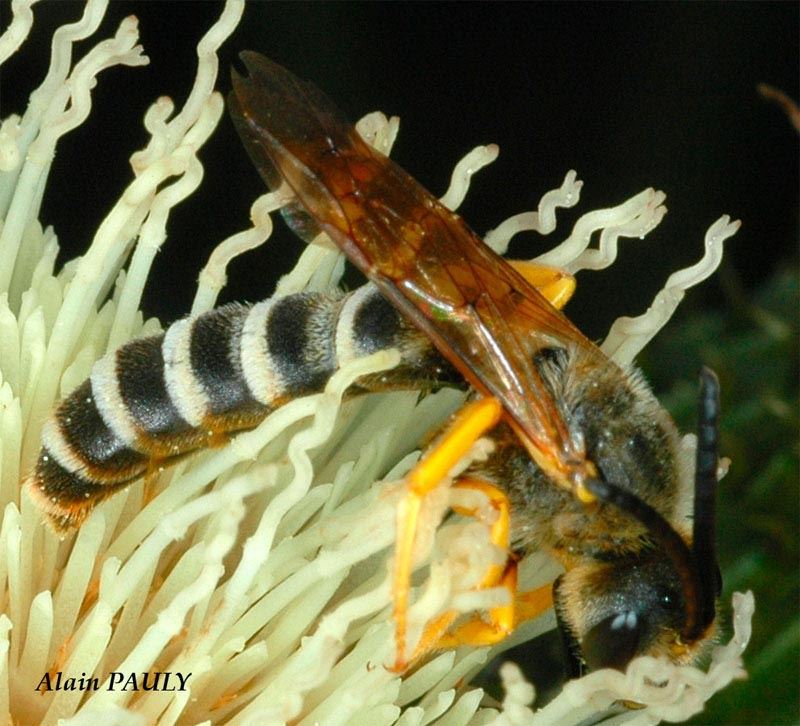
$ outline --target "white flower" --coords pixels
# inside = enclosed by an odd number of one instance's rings
[[[147,273],[165,236],[167,215],[198,186],[203,170],[196,156],[223,113],[222,97],[213,90],[217,73],[216,50],[238,23],[243,4],[232,0],[198,46],[197,78],[185,106],[175,116],[169,98],[156,100],[144,119],[151,141],[130,159],[135,177],[101,223],[86,254],[56,270],[57,236],[36,220],[57,140],[88,117],[96,77],[108,66],[146,64],[133,17],[123,21],[117,33],[72,64],[72,44],[95,33],[106,7],[102,0],[89,0],[81,22],[62,28],[54,39],[51,68],[23,115],[6,117],[0,128],[0,497],[4,512],[0,537],[3,613],[0,617],[0,719],[22,723],[150,723],[196,722],[279,723],[444,723],[574,723],[624,697],[649,705],[621,716],[641,723],[688,717],[714,692],[742,674],[740,654],[748,638],[752,596],[736,602],[735,639],[716,652],[708,673],[641,658],[625,674],[604,670],[567,685],[562,695],[534,716],[530,706],[534,693],[512,668],[503,672],[508,694],[501,712],[481,705],[483,693],[466,685],[483,663],[506,648],[554,626],[551,614],[529,623],[496,648],[442,652],[404,680],[382,667],[392,656],[391,596],[388,575],[399,486],[375,480],[381,471],[398,481],[414,462],[413,448],[463,400],[460,394],[445,390],[418,401],[415,393],[375,395],[341,405],[342,394],[354,377],[391,366],[395,356],[387,352],[348,366],[336,374],[322,393],[293,401],[222,449],[201,453],[145,482],[140,481],[93,512],[78,534],[60,540],[19,488],[38,455],[41,425],[52,405],[87,377],[94,360],[132,337],[157,331],[157,321],[143,322],[138,308]],[[468,521],[438,527],[449,500],[446,486],[427,501],[418,554],[433,559],[409,617],[410,638],[443,606],[470,609],[495,603],[503,592],[468,593],[468,587],[497,555],[482,527]],[[540,260],[574,271],[605,268],[614,261],[619,237],[642,237],[659,223],[664,195],[648,189],[621,205],[582,216],[567,239]],[[671,276],[646,315],[617,320],[602,348],[619,362],[627,364],[670,317],[687,287],[707,277],[719,263],[723,240],[737,229],[725,216],[709,229],[702,261]],[[271,193],[253,203],[251,228],[219,244],[201,276],[192,312],[213,307],[230,258],[266,240],[272,229],[269,215],[286,199]],[[576,205],[581,185],[571,171],[560,188],[543,195],[538,211],[507,219],[486,238],[500,252],[520,229],[553,232],[556,208]],[[325,247],[309,246],[276,292],[329,288],[341,275],[341,255]],[[492,146],[477,148],[458,165],[443,202],[455,209],[466,194],[470,175],[497,155]],[[32,26],[31,1],[14,0],[12,22],[0,40],[0,62],[17,50]],[[398,122],[373,113],[358,124],[363,135],[388,154]],[[524,588],[552,580],[556,566],[536,553],[521,565]],[[141,678],[189,673],[187,690],[141,690]],[[75,679],[76,690],[36,688],[59,673]],[[115,673],[139,678],[138,689],[124,688]],[[592,233],[602,229],[598,249],[588,249]]]

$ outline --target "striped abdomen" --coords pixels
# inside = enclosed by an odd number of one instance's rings
[[[174,323],[164,334],[133,341],[97,361],[88,379],[60,404],[43,428],[42,447],[28,490],[59,531],[78,526],[96,504],[137,478],[192,451],[226,441],[228,434],[254,427],[269,413],[291,399],[321,390],[334,372],[349,361],[393,346],[401,351],[401,365],[379,379],[367,377],[354,386],[354,392],[395,388],[422,388],[458,380],[457,374],[440,358],[426,338],[393,308],[371,284],[343,297],[304,293],[266,300],[253,306],[232,304]]]

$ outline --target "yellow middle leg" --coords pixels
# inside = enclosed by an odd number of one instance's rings
[[[484,398],[467,405],[458,412],[442,436],[427,452],[407,477],[407,491],[398,508],[393,586],[396,656],[393,670],[401,672],[408,666],[405,656],[406,642],[406,622],[414,544],[418,517],[423,498],[446,478],[455,465],[465,456],[476,441],[499,422],[502,412],[500,402],[493,398]]]

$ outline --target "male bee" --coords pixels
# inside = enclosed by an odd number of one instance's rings
[[[89,379],[64,401],[44,428],[42,449],[29,489],[57,529],[75,528],[97,503],[149,470],[235,432],[255,426],[267,413],[294,397],[320,390],[336,369],[352,359],[381,349],[398,348],[402,362],[392,372],[359,380],[350,393],[397,388],[423,389],[443,385],[468,386],[471,402],[409,475],[408,501],[417,504],[451,466],[431,462],[458,459],[464,447],[485,433],[496,444],[492,455],[464,472],[462,486],[478,486],[511,515],[502,543],[515,553],[544,546],[566,569],[551,591],[560,629],[578,668],[624,667],[638,654],[664,655],[680,664],[696,659],[713,635],[720,582],[714,548],[714,504],[717,462],[718,385],[712,372],[703,370],[692,529],[685,528],[679,477],[677,430],[636,371],[624,371],[600,352],[539,290],[559,282],[559,272],[507,261],[492,252],[465,224],[394,163],[367,145],[321,92],[259,54],[242,54],[249,76],[234,75],[229,110],[252,159],[271,189],[286,183],[296,197],[285,219],[305,239],[324,231],[371,282],[349,295],[298,294],[246,306],[231,305],[171,325],[165,334],[127,344],[97,363]],[[398,670],[406,667],[404,632],[414,517],[399,525],[394,586]],[[491,616],[473,642],[493,642],[514,626]],[[507,568],[489,583],[515,588],[513,556]],[[426,647],[467,640],[434,633]]]

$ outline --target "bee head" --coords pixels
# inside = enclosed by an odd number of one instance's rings
[[[718,445],[719,386],[713,371],[702,370],[692,537],[689,542],[674,529],[660,513],[629,491],[602,479],[589,481],[586,486],[600,501],[617,507],[646,527],[651,544],[636,553],[609,556],[607,563],[600,559],[573,567],[556,582],[554,589],[556,609],[561,631],[570,652],[585,667],[591,670],[606,667],[624,669],[633,658],[642,655],[666,656],[675,663],[691,663],[711,640],[721,582],[715,551],[715,494],[717,479]]]

